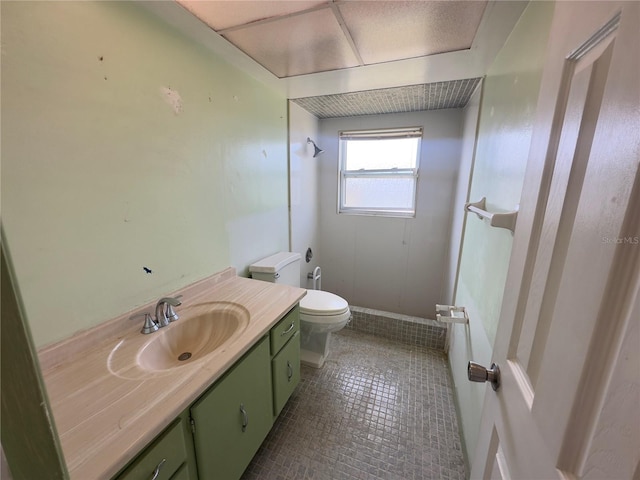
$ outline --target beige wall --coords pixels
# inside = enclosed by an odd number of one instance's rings
[[[2,2],[2,220],[29,322],[37,347],[69,336],[231,265],[246,275],[246,266],[256,259],[288,247],[287,182],[287,101],[178,33],[135,4],[122,2]]]
[[[462,112],[458,109],[329,119],[320,120],[320,144],[326,152],[320,158],[320,240],[323,268],[323,289],[340,295],[353,305],[420,317],[435,318],[435,303],[441,303],[455,185],[460,161]],[[415,218],[396,218],[337,214],[338,158],[338,131],[345,130],[407,126],[422,126],[424,130],[422,142]]]
[[[551,2],[532,2],[528,6],[486,76],[480,111],[477,143],[469,197],[472,202],[486,196],[488,211],[510,211],[519,203],[528,155],[547,39],[554,7]],[[477,438],[486,385],[468,382],[466,370],[469,359],[489,366],[501,306],[513,235],[508,230],[493,227],[473,215],[467,215],[466,220],[455,304],[467,307],[470,319],[470,325],[455,325],[452,329],[449,356],[459,409],[466,450],[469,456],[473,456]],[[473,122],[477,114],[473,108],[468,108],[466,122]]]

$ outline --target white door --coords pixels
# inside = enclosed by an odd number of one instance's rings
[[[487,387],[478,445],[472,460],[471,478],[554,479],[639,479],[640,437],[640,159],[640,2],[556,2],[522,199],[493,357],[501,372],[501,386],[496,392]]]

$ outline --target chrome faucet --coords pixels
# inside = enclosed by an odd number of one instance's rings
[[[132,319],[144,317],[144,324],[141,333],[144,334],[149,334],[155,332],[160,328],[168,325],[179,318],[173,307],[181,305],[180,299],[183,295],[178,295],[174,297],[164,297],[160,299],[156,305],[156,317],[155,321],[149,312],[139,313],[130,317]]]
[[[168,325],[179,318],[173,307],[182,305],[179,299],[183,295],[179,295],[175,297],[164,297],[160,299],[156,305],[155,311],[156,315],[156,323],[160,328]]]

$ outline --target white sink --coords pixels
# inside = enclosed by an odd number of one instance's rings
[[[179,310],[180,319],[157,331],[147,335],[137,334],[120,342],[109,355],[109,370],[115,375],[127,378],[143,378],[145,374],[166,372],[192,364],[208,357],[219,351],[233,339],[237,338],[246,328],[250,319],[249,311],[239,304],[228,302],[213,302],[199,304]]]

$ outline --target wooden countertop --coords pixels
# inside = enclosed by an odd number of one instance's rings
[[[183,294],[182,306],[175,308],[182,319],[149,335],[141,335],[142,319],[133,321],[128,318],[137,312],[152,311],[156,304],[146,305],[97,327],[40,351],[39,355],[44,379],[66,462],[71,478],[81,480],[111,478],[132,459],[174,419],[187,408],[305,295],[304,289],[237,277],[231,268],[170,295]],[[122,363],[126,349],[138,349],[188,318],[190,308],[205,302],[233,302],[246,308],[250,315],[249,325],[239,334],[231,337],[224,346],[202,359],[171,370],[152,372],[144,371],[135,365],[135,354],[129,368]],[[116,363],[113,355],[119,355]]]

